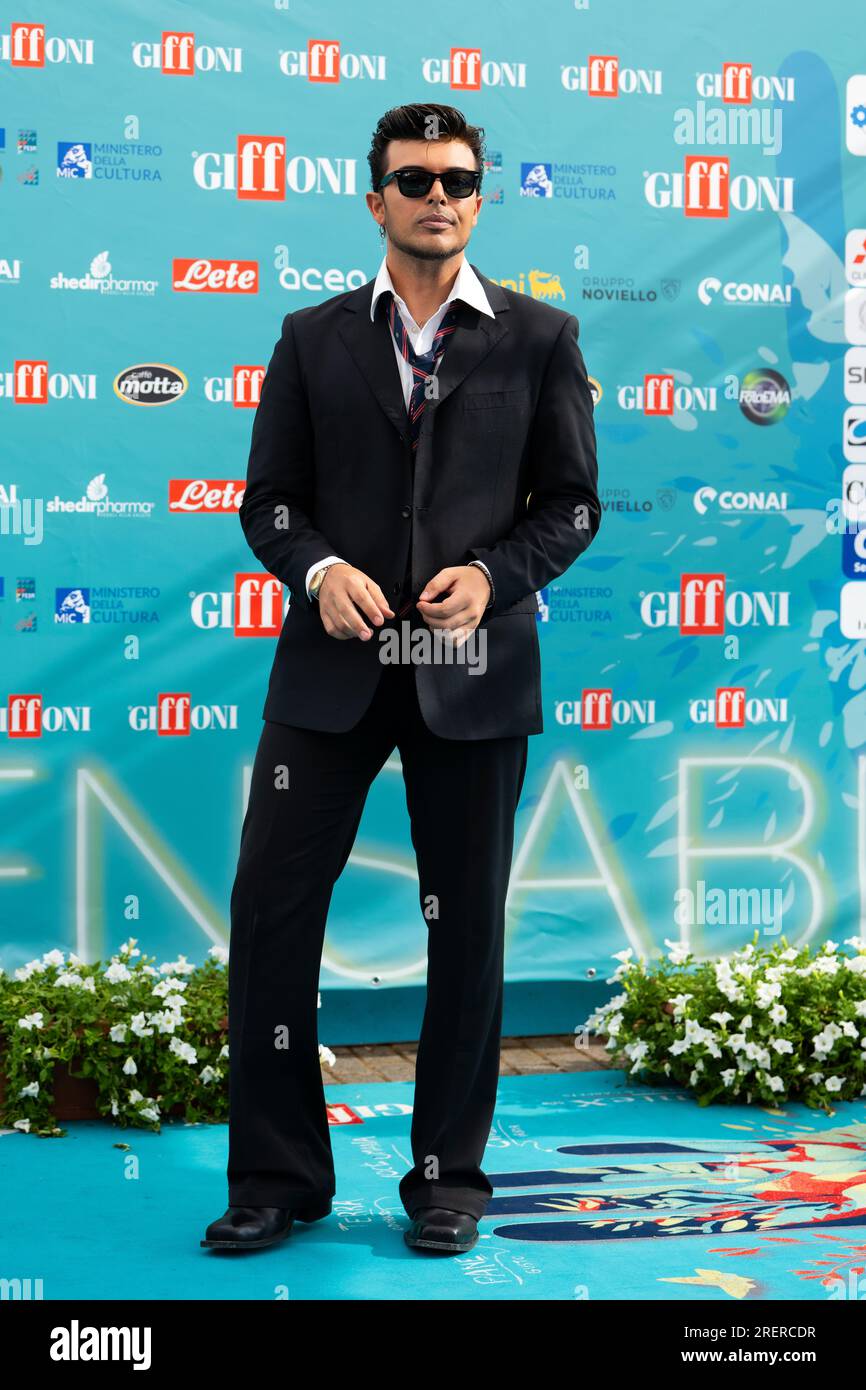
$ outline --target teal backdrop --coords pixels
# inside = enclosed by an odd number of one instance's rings
[[[466,256],[489,277],[576,315],[593,390],[604,517],[591,550],[539,596],[545,734],[531,738],[509,899],[506,1030],[542,1033],[575,1026],[609,989],[613,953],[687,942],[698,956],[728,952],[751,939],[842,940],[860,931],[866,893],[866,562],[857,506],[866,475],[866,41],[855,7],[601,3],[397,5],[55,3],[6,7],[0,26],[0,663],[0,964],[9,971],[56,946],[95,959],[131,936],[159,963],[227,944],[229,891],[284,591],[270,582],[247,547],[237,518],[258,391],[285,314],[373,279],[383,253],[365,200],[371,132],[385,109],[408,101],[454,103],[487,132],[483,204]],[[427,928],[421,916],[397,755],[373,785],[352,856],[334,894],[321,976],[325,1041],[412,1037],[420,1015]]]

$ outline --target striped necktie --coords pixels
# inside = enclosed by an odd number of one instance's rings
[[[408,418],[410,430],[413,469],[423,413],[428,399],[425,391],[426,383],[437,371],[448,341],[456,326],[457,302],[452,301],[437,328],[430,351],[418,355],[412,347],[408,334],[391,292],[386,290],[388,298],[388,315],[391,332],[399,352],[412,366],[413,384],[408,406]],[[395,606],[398,617],[404,617],[415,604],[411,594],[411,561],[412,551],[410,538],[410,548],[400,598]]]
[[[409,336],[392,294],[388,292],[389,296],[388,311],[390,327],[398,350],[404,359],[411,364],[413,376],[413,384],[408,407],[408,415],[413,453],[416,452],[422,417],[428,397],[425,392],[426,383],[436,373],[448,340],[456,326],[457,306],[453,300],[437,328],[430,351],[418,355],[412,347]]]

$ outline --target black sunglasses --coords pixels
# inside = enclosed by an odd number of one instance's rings
[[[437,177],[441,179],[443,189],[447,197],[464,198],[469,196],[475,191],[480,179],[480,172],[461,169],[450,169],[438,174],[419,168],[406,168],[388,173],[380,182],[379,191],[395,178],[402,197],[421,198],[429,193]]]

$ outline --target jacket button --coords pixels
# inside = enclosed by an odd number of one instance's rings
[[[412,510],[410,506],[404,506],[401,510],[401,514],[403,518],[410,518]]]

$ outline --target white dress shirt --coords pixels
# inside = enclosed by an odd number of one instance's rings
[[[495,317],[481,283],[464,257],[449,296],[421,327],[415,322],[404,300],[397,293],[393,285],[387,265],[387,255],[383,257],[373,288],[370,316],[373,321],[379,296],[385,291],[391,291],[414,352],[419,355],[429,352],[432,348],[435,334],[452,300],[459,299],[491,317]],[[414,381],[411,363],[400,353],[394,335],[390,334],[403,389],[404,402],[408,411]],[[332,555],[321,558],[308,569],[305,582],[308,598],[310,581],[316,572],[325,565],[340,561],[342,557]],[[486,568],[478,562],[490,581],[492,590],[492,580]]]

